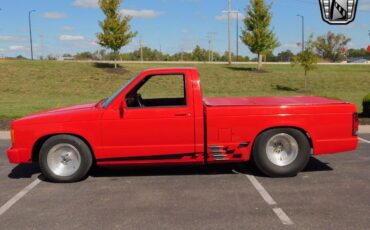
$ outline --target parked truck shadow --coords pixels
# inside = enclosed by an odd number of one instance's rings
[[[30,178],[35,174],[39,174],[40,172],[40,170],[38,164],[34,163],[32,164],[20,164],[13,168],[11,172],[9,173],[8,177],[12,179]]]
[[[252,175],[260,177],[265,177],[255,166],[251,161],[246,163],[232,164],[224,164],[206,165],[208,166],[200,165],[178,166],[159,166],[147,167],[149,166],[141,167],[127,167],[107,168],[93,167],[90,173],[90,177],[114,177],[147,176],[165,176],[188,175],[208,175],[231,174],[243,174]],[[38,164],[20,164],[12,169],[8,176],[11,179],[31,178],[34,174],[40,174],[40,170]],[[328,164],[315,158],[311,158],[307,166],[302,172],[328,171],[333,170]],[[39,179],[44,180],[43,176],[39,176]]]
[[[142,176],[155,176],[188,175],[207,175],[230,174],[243,174],[252,175],[260,177],[265,177],[256,167],[251,161],[246,163],[228,164],[200,165],[178,166],[173,166],[133,167],[111,168],[104,168],[94,167],[91,171],[90,176],[95,177],[119,177]],[[329,164],[312,157],[303,172],[328,171],[334,170],[328,165]]]

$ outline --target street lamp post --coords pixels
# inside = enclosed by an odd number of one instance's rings
[[[304,32],[304,16],[297,14],[298,17],[301,17],[302,21],[302,53],[305,49],[305,45]]]
[[[31,19],[31,13],[36,11],[34,10],[32,10],[27,13],[29,13],[28,17],[29,15],[29,28],[30,42],[31,56],[31,60],[33,60],[33,49],[32,38],[32,34]]]
[[[228,44],[228,48],[229,64],[233,63],[232,62],[232,56],[231,51],[232,47],[232,43],[231,39],[232,35],[232,20],[231,13],[232,15],[231,8],[231,4],[232,6],[231,0],[228,0],[228,40],[229,40]]]
[[[237,14],[236,29],[236,60],[238,63],[239,59],[239,11],[237,11],[236,14]]]

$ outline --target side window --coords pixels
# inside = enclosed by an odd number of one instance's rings
[[[158,107],[181,106],[186,106],[186,100],[185,79],[184,75],[178,74],[172,74],[170,75],[155,75],[146,77],[138,86],[133,92],[129,93],[126,99],[127,107],[131,108],[144,107]]]

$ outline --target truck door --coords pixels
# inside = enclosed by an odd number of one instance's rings
[[[142,80],[127,93],[124,98],[124,107],[122,117],[116,119],[103,121],[103,132],[102,139],[104,147],[109,158],[120,158],[128,160],[175,160],[187,159],[194,161],[195,144],[194,129],[193,97],[192,86],[190,78],[186,78],[185,74],[174,74],[149,75],[142,78]]]

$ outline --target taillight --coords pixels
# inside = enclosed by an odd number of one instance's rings
[[[353,115],[353,123],[352,132],[353,136],[357,136],[357,135],[359,128],[359,122],[358,115],[359,114],[355,113]]]
[[[11,129],[11,133],[10,131],[11,137],[11,143],[13,147],[15,143],[14,130],[15,129]]]

